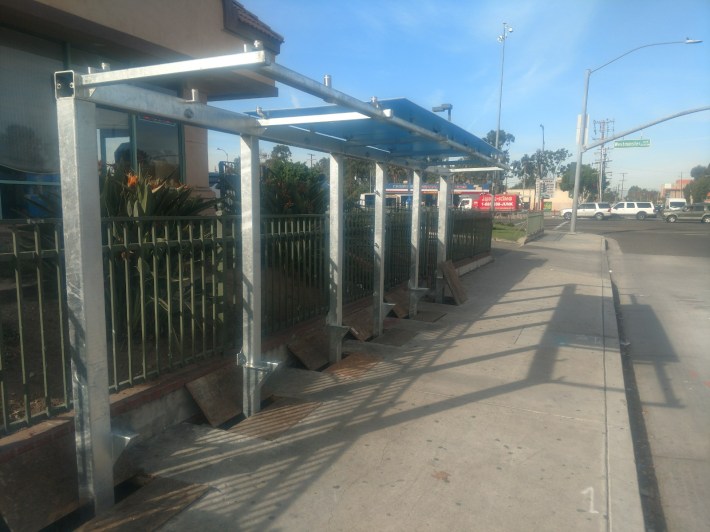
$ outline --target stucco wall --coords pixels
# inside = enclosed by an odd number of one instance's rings
[[[224,30],[222,0],[92,0],[37,0],[38,2],[67,12],[77,16],[159,45],[189,56],[202,57],[235,53],[243,51],[243,41],[233,34]]]

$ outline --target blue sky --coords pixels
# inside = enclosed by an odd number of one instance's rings
[[[285,38],[277,63],[318,81],[330,73],[334,88],[360,99],[405,97],[426,108],[445,103],[453,104],[452,121],[481,138],[497,126],[502,46],[497,40],[505,22],[515,30],[506,39],[501,128],[517,138],[510,150],[512,160],[541,149],[543,124],[546,150],[565,148],[574,153],[577,116],[581,110],[585,69],[594,69],[629,50],[646,44],[694,38],[705,41],[700,44],[655,46],[639,50],[591,74],[588,109],[591,121],[613,120],[613,131],[620,132],[681,111],[710,105],[710,0],[506,0],[359,0],[242,0],[243,5]],[[706,111],[668,121],[627,137],[651,139],[650,148],[613,149],[609,154],[613,188],[624,178],[624,188],[635,185],[654,190],[681,177],[688,178],[692,166],[710,164],[710,112]],[[324,102],[280,84],[280,96],[258,101],[240,101],[221,104],[235,111],[252,111],[258,103],[265,109],[318,106]],[[210,140],[210,167],[225,155],[215,148],[224,148],[232,158],[238,149],[236,139],[211,133]],[[294,150],[295,160],[307,160],[305,152]],[[585,164],[595,160],[593,152],[585,153]]]

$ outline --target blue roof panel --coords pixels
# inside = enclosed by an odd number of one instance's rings
[[[265,128],[264,138],[277,140],[281,138],[298,138],[293,129],[309,134],[307,145],[318,150],[318,139],[329,139],[322,151],[333,151],[333,147],[342,146],[341,153],[351,153],[368,148],[374,148],[375,159],[393,159],[426,161],[432,158],[465,157],[470,158],[472,154],[450,144],[443,140],[439,141],[401,126],[386,119],[370,118],[341,105],[328,105],[312,108],[299,108],[251,112],[246,114],[261,119]],[[495,158],[500,152],[491,145],[441,116],[402,98],[381,100],[376,105],[382,110],[389,110],[392,116],[471,149],[486,157]]]

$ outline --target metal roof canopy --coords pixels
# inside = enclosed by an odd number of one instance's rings
[[[436,114],[423,108],[404,98],[375,101],[370,105],[381,110],[387,118],[383,120],[376,119],[341,105],[332,105],[310,108],[266,110],[245,113],[255,118],[264,129],[259,135],[263,139],[326,151],[419,168],[451,165],[449,158],[469,156],[473,153],[491,164],[500,152],[486,142]],[[402,127],[401,123],[389,120],[394,117],[429,132],[425,134]]]
[[[223,131],[257,135],[260,139],[336,154],[388,163],[413,168],[443,171],[455,161],[445,159],[458,157],[477,160],[505,169],[509,168],[497,160],[503,153],[481,139],[440,116],[405,99],[361,101],[273,62],[273,56],[265,50],[253,50],[231,55],[111,71],[100,71],[82,75],[71,73],[71,79],[66,79],[64,90],[72,82],[72,90],[89,89],[93,101],[110,105],[113,97],[110,85],[122,84],[121,106],[125,106],[126,83],[154,79],[175,78],[188,80],[194,77],[220,71],[251,70],[271,79],[316,96],[331,104],[320,107],[235,113],[198,103],[197,98],[184,102],[194,107],[191,111],[177,112],[174,107],[161,113],[161,106],[148,105],[155,114],[176,119],[188,124],[214,128],[216,123],[225,124],[222,120],[215,121],[215,113],[234,120],[240,127],[221,127]],[[194,108],[202,106],[201,115],[208,115],[211,119],[201,123]],[[132,100],[150,99],[146,92],[131,86],[132,91],[143,93]],[[427,168],[436,165],[443,168]]]
[[[439,158],[439,204],[448,206],[451,196],[449,185],[454,156],[460,164],[481,159],[499,168],[508,167],[494,159],[500,152],[465,130],[406,100],[363,102],[273,63],[273,57],[262,49],[233,55],[113,71],[78,73],[70,71],[55,72],[66,269],[68,314],[76,429],[76,442],[80,497],[93,500],[96,514],[113,504],[113,460],[122,447],[112,442],[124,436],[112,432],[108,388],[108,368],[99,189],[96,168],[97,147],[96,106],[153,114],[189,125],[240,135],[242,210],[241,217],[243,346],[237,360],[243,368],[244,411],[249,415],[259,410],[261,385],[274,366],[261,358],[261,276],[259,139],[306,147],[330,153],[330,306],[328,324],[331,346],[342,341],[343,217],[344,156],[375,160],[376,187],[373,262],[373,320],[380,335],[385,313],[384,294],[385,207],[384,189],[388,163],[413,168],[412,250],[412,294],[419,293],[418,280],[420,187],[422,175]],[[191,78],[247,69],[319,97],[331,105],[319,108],[264,112],[258,109],[255,115],[230,112],[202,103],[195,91],[189,100],[135,86],[138,81],[171,79],[188,85]],[[438,218],[437,264],[445,261],[449,209],[440,207]],[[437,301],[443,293],[443,276],[436,277]]]

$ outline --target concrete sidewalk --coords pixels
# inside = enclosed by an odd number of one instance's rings
[[[253,438],[245,424],[237,433],[183,423],[128,451],[146,473],[210,487],[204,495],[163,525],[162,530],[282,530],[286,531],[385,530],[507,531],[514,530],[644,530],[626,404],[614,310],[603,238],[594,235],[551,233],[523,247],[502,245],[493,250],[496,261],[461,278],[470,298],[461,306],[422,303],[423,320],[388,320],[386,333],[374,343],[346,342],[346,352],[357,352],[340,371],[318,373],[295,369],[281,369],[267,384],[276,396],[290,398],[265,418],[272,428]],[[295,424],[281,423],[285,418],[301,420]]]

